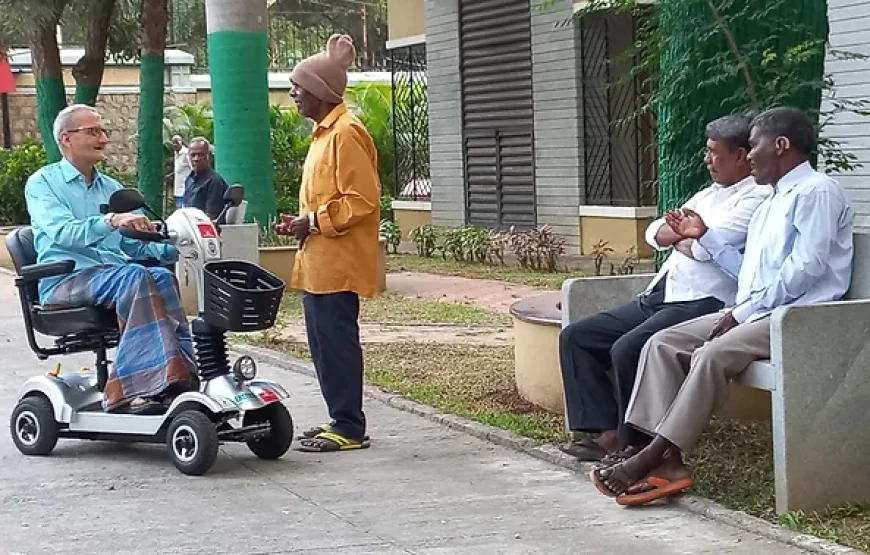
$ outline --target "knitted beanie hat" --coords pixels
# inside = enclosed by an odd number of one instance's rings
[[[296,65],[290,76],[291,81],[323,101],[333,104],[338,104],[342,102],[347,84],[347,72],[356,56],[356,51],[350,36],[334,34],[328,39],[325,52],[318,53],[303,60]]]

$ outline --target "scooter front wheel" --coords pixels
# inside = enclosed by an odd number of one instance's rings
[[[246,441],[248,448],[257,456],[264,459],[277,459],[284,455],[292,444],[294,428],[292,419],[286,407],[281,402],[275,402],[261,408],[245,412],[242,425],[246,426],[268,422],[270,426],[269,436],[257,439],[250,439]]]
[[[33,455],[37,456],[49,454],[55,448],[59,435],[59,427],[54,417],[54,412],[51,401],[40,395],[23,398],[16,406],[10,418],[10,429],[13,441],[20,452],[26,455]]]
[[[195,410],[185,410],[173,418],[167,430],[166,442],[170,457],[178,470],[187,475],[203,475],[213,466],[217,458],[219,446],[218,436],[214,423],[202,412]]]

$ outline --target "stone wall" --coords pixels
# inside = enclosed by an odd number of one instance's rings
[[[107,150],[108,164],[113,167],[127,171],[134,171],[136,166],[137,143],[136,138],[138,122],[139,93],[100,93],[97,103],[97,108],[103,117],[106,127],[113,133]],[[41,140],[37,124],[36,99],[35,94],[25,92],[9,95],[9,108],[13,145],[19,144],[28,136]],[[194,93],[172,93],[171,102],[181,104],[194,103],[196,98]],[[67,100],[71,103],[74,97],[70,94]],[[166,102],[170,101],[171,96],[167,95]]]

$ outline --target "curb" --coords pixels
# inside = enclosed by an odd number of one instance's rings
[[[536,458],[581,474],[588,481],[588,473],[595,467],[590,463],[582,463],[560,451],[553,445],[541,445],[534,441],[504,430],[441,412],[432,407],[408,400],[399,394],[390,393],[369,385],[364,387],[364,396],[394,408],[426,418],[435,422],[501,446],[524,453]],[[811,535],[798,533],[764,520],[739,511],[728,509],[710,500],[692,495],[682,495],[671,503],[690,512],[733,527],[785,544],[818,554],[857,555],[863,552],[826,540]],[[312,364],[267,348],[233,343],[230,350],[256,357],[278,367],[312,377],[317,377]]]

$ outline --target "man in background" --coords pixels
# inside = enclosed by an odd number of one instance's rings
[[[182,138],[178,135],[174,135],[171,140],[172,146],[174,153],[174,164],[173,177],[175,204],[176,208],[182,207],[185,190],[185,184],[188,177],[192,171],[191,163],[188,157],[188,149],[184,144]]]

